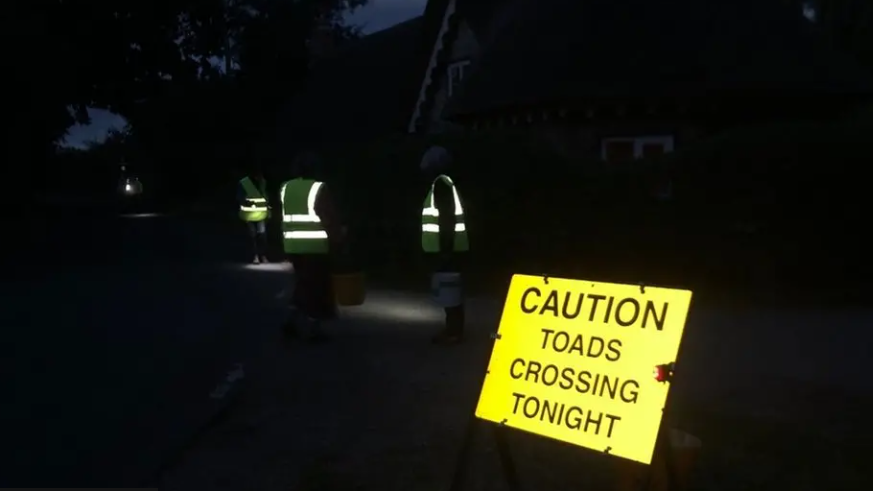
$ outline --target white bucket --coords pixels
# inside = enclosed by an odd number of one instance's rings
[[[453,307],[461,305],[462,293],[462,283],[460,273],[454,272],[443,272],[432,275],[431,288],[435,303],[441,307]]]

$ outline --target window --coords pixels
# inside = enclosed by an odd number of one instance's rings
[[[470,64],[470,60],[464,60],[450,63],[447,70],[448,84],[448,95],[451,96],[456,92],[461,83]]]
[[[611,162],[620,162],[656,156],[673,151],[674,142],[672,136],[648,136],[646,137],[629,137],[609,138],[602,140],[601,152],[601,156],[604,161]]]

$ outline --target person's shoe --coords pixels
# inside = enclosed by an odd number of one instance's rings
[[[269,263],[268,259],[265,255],[261,255],[263,256],[260,256],[260,262],[263,264],[267,264]]]
[[[259,264],[260,262],[259,256],[255,255],[252,261],[252,264]]]
[[[463,337],[461,333],[453,332],[447,330],[443,330],[437,334],[432,338],[432,343],[439,345],[453,345],[461,343],[463,341]]]

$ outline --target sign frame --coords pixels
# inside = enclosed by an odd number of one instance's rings
[[[643,284],[635,285],[599,282],[550,277],[545,275],[513,275],[501,315],[501,326],[503,323],[513,284],[517,277],[537,278],[543,285],[548,287],[552,278],[561,282],[580,282],[624,287],[637,288],[641,294],[646,294],[646,288],[654,288],[658,290],[680,292],[687,295],[681,315],[680,331],[674,354],[670,360],[663,360],[662,364],[671,366],[671,379],[660,381],[667,387],[657,425],[649,462],[635,462],[646,466],[647,470],[640,484],[645,488],[651,480],[652,472],[655,464],[661,465],[664,460],[667,465],[667,481],[668,489],[673,489],[676,478],[671,462],[673,456],[666,446],[669,442],[665,420],[670,412],[671,400],[670,383],[673,377],[676,360],[680,359],[685,326],[692,303],[693,294],[690,290],[670,289],[647,286]],[[491,426],[494,431],[494,436],[505,478],[510,489],[514,491],[521,489],[515,465],[505,439],[507,427],[535,434],[551,440],[561,440],[544,435],[507,425],[506,420],[498,421],[479,417],[478,411],[480,401],[477,401],[477,410],[472,417],[466,432],[450,489],[454,491],[458,490],[465,476],[469,450],[478,427],[484,425]],[[497,332],[492,333],[492,347],[480,394],[481,398],[490,373],[491,361],[502,337],[499,326]],[[599,452],[616,456],[631,463],[635,460],[610,453],[611,447],[606,447]],[[599,449],[584,446],[577,443],[569,443],[595,452]]]

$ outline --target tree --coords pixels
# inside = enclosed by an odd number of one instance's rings
[[[236,23],[235,40],[236,49],[234,53],[239,70],[235,75],[242,90],[252,90],[256,87],[261,94],[268,93],[270,98],[291,92],[305,75],[315,38],[329,36],[336,44],[358,37],[360,33],[356,27],[345,25],[344,16],[348,11],[364,6],[368,0],[252,0],[246,9],[242,9],[243,20]]]
[[[124,161],[130,161],[136,149],[134,136],[130,125],[120,130],[116,129],[111,129],[103,140],[94,140],[86,142],[86,151],[95,159],[114,165]]]
[[[87,107],[103,108],[125,116],[137,101],[161,93],[170,82],[197,77],[209,58],[220,51],[222,37],[214,19],[223,13],[223,0],[180,0],[173,2],[138,0],[115,2],[107,0],[34,0],[15,4],[15,15],[4,17],[13,21],[2,27],[18,42],[12,44],[6,61],[12,83],[11,114],[16,121],[13,141],[17,142],[16,155],[25,147],[30,158],[44,156],[74,123],[88,123]]]
[[[152,153],[161,153],[152,160],[163,162],[186,159],[181,154],[196,155],[199,160],[211,161],[228,159],[243,152],[238,148],[228,149],[232,145],[244,146],[257,139],[259,134],[276,123],[276,114],[300,85],[306,75],[310,56],[310,41],[316,31],[325,32],[340,42],[359,35],[357,28],[345,25],[344,16],[348,9],[364,5],[367,0],[225,0],[225,11],[221,21],[225,40],[213,44],[222,46],[223,63],[213,64],[213,71],[203,72],[197,80],[176,80],[162,95],[140,103],[128,118],[142,142],[142,147]],[[224,73],[215,72],[216,67],[222,67]]]
[[[179,193],[188,193],[187,184],[195,180],[199,187],[208,187],[210,180],[222,178],[222,168],[230,169],[252,164],[261,133],[275,125],[277,113],[306,76],[310,56],[309,41],[317,27],[341,40],[357,36],[357,30],[344,24],[344,14],[349,5],[363,5],[365,0],[329,0],[323,3],[312,0],[226,0],[224,16],[216,20],[220,40],[208,43],[221,49],[208,68],[201,66],[198,77],[175,78],[165,84],[162,94],[138,100],[125,115],[137,142],[137,158],[148,162],[156,174],[175,176],[169,185],[180,185]]]
[[[172,157],[174,152],[210,159],[209,151],[223,158],[234,141],[249,138],[264,124],[272,124],[272,113],[304,75],[308,61],[307,43],[316,26],[324,27],[340,39],[355,35],[355,30],[344,25],[343,15],[349,8],[365,4],[367,0],[178,0],[171,2],[148,0],[34,0],[14,5],[14,15],[4,16],[0,25],[12,41],[4,62],[8,112],[13,123],[8,131],[7,162],[14,162],[13,175],[27,180],[29,174],[51,172],[45,168],[69,128],[75,123],[88,124],[88,107],[107,109],[132,122],[129,132],[139,143],[136,148],[155,157]],[[163,159],[162,165],[171,166],[174,159]]]

